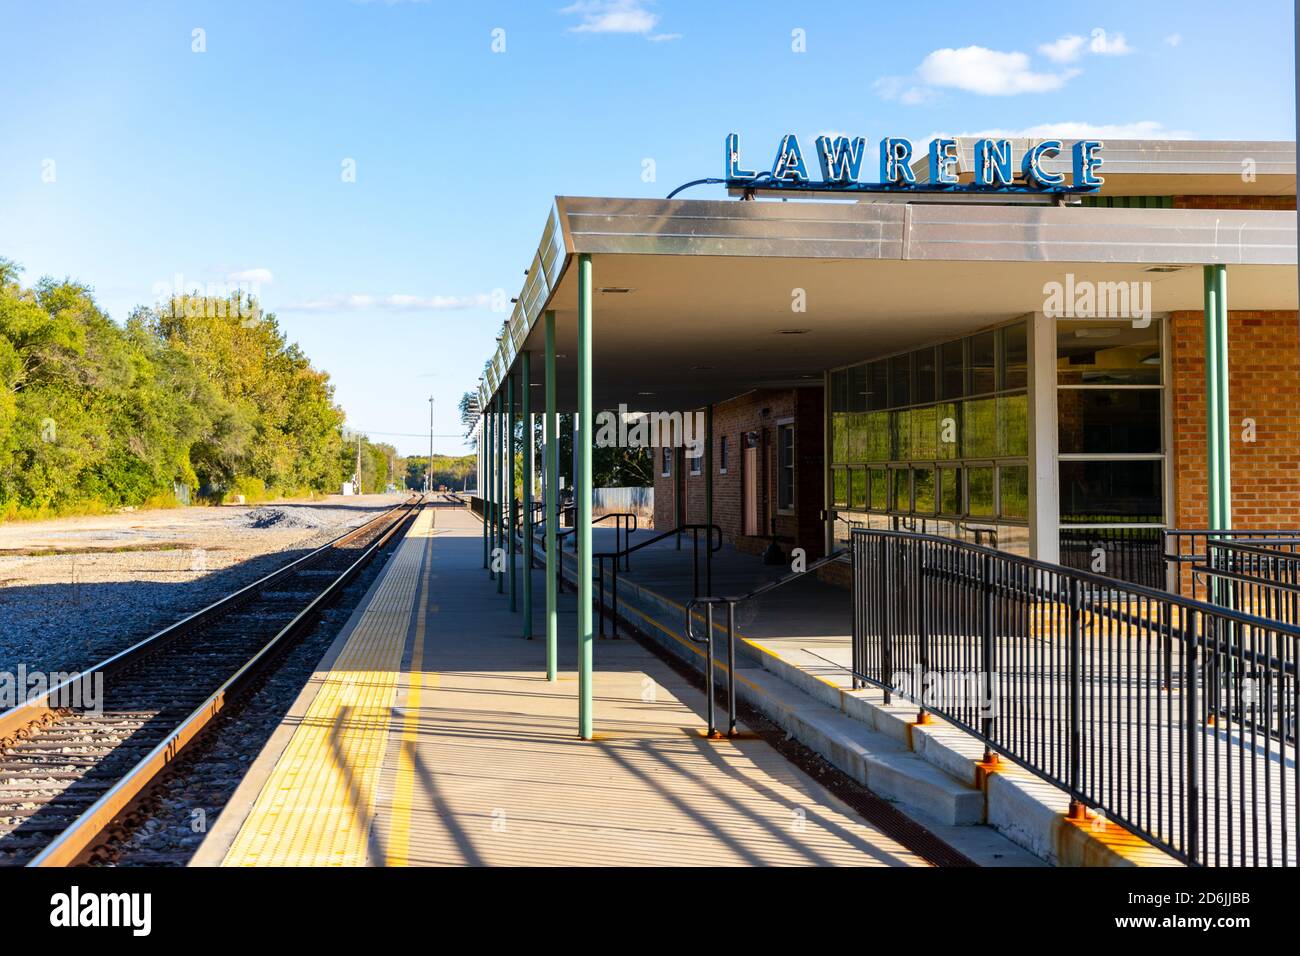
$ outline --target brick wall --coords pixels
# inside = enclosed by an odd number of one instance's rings
[[[1229,312],[1229,420],[1231,425],[1232,525],[1241,528],[1300,528],[1300,335],[1295,311]],[[1206,425],[1203,314],[1198,312],[1174,312],[1171,317],[1172,369],[1172,442],[1176,527],[1204,528],[1208,521],[1206,470]],[[1243,441],[1243,422],[1247,417],[1255,421],[1255,442]]]
[[[823,554],[823,537],[819,514],[823,504],[823,403],[821,387],[781,391],[761,390],[714,406],[714,444],[713,517],[729,543],[746,552],[761,553],[769,544],[770,517],[776,516],[776,530],[784,551],[796,546],[804,548],[810,561]],[[759,433],[758,462],[760,480],[757,488],[761,536],[742,536],[743,449],[742,437],[745,432]],[[778,485],[777,423],[792,418],[795,426],[795,512],[776,515]],[[676,500],[682,457],[675,456],[672,477],[662,477],[662,456],[660,452],[655,466],[655,526],[664,531],[675,526]],[[690,460],[685,460],[685,523],[703,523],[705,516],[705,482],[702,459],[700,474],[690,474]],[[721,443],[725,435],[728,447],[728,471],[720,474]]]
[[[1221,195],[1185,195],[1173,197],[1173,208],[1182,209],[1255,210],[1294,211],[1297,207],[1296,196]]]

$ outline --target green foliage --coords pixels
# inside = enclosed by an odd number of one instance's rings
[[[477,467],[477,456],[473,455],[455,457],[436,454],[433,458],[433,489],[443,485],[450,489],[459,490],[464,486],[467,479]],[[406,478],[406,487],[413,489],[423,488],[424,476],[429,464],[429,457],[423,457],[412,457],[405,460]]]
[[[405,459],[398,455],[394,446],[386,443],[372,443],[363,434],[360,438],[360,464],[359,487],[362,494],[383,493],[390,482],[400,489],[403,485],[403,475],[407,467]],[[345,437],[342,443],[340,460],[346,479],[357,479],[358,445],[358,436],[354,433]]]
[[[98,309],[88,288],[69,280],[42,279],[32,288],[21,287],[16,265],[0,258],[0,516],[57,514],[172,501],[177,484],[215,500],[240,492],[250,501],[287,493],[334,491],[353,468],[343,460],[342,411],[335,405],[328,375],[313,368],[297,346],[286,341],[273,314],[262,313],[256,301],[237,295],[228,299],[182,296],[161,307],[137,309],[123,328]]]

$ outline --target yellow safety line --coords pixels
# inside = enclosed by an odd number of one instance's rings
[[[419,584],[420,559],[431,533],[432,509],[424,509],[386,572],[380,584],[272,772],[224,860],[226,866],[275,865],[314,865],[359,866],[367,861],[367,846],[388,739],[393,704],[409,622]]]
[[[428,600],[432,574],[431,559],[433,536],[426,541],[424,557],[425,572],[423,576],[420,599],[417,603],[416,625],[409,669],[409,687],[403,724],[399,743],[398,762],[391,814],[390,840],[386,852],[386,866],[404,867],[409,865],[410,827],[415,778],[415,762],[423,684],[423,652],[427,621]]]

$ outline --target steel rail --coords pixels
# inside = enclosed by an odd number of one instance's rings
[[[103,670],[112,663],[119,669],[141,654],[156,651],[158,638],[178,636],[177,628],[186,624],[185,631],[243,603],[234,600],[279,579],[285,573],[387,520],[384,531],[345,569],[164,738],[26,865],[30,867],[53,867],[73,865],[117,817],[132,804],[207,726],[227,707],[271,659],[276,650],[307,623],[346,586],[423,503],[423,496],[395,507],[262,578],[106,660],[86,673]]]
[[[0,741],[42,719],[45,715],[59,709],[48,704],[50,700],[95,673],[108,674],[134,663],[146,650],[150,652],[229,611],[276,581],[349,539],[366,531],[374,524],[404,508],[410,507],[412,503],[402,503],[356,528],[351,529],[302,556],[177,621],[62,682],[0,714]]]

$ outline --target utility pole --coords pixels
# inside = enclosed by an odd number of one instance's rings
[[[355,474],[354,483],[356,494],[361,495],[361,436],[358,432],[357,437],[356,471]]]
[[[428,400],[430,405],[430,428],[429,451],[429,463],[427,473],[426,490],[432,493],[433,455],[434,457],[433,447],[434,433],[433,429],[434,423],[434,397],[431,395]]]

